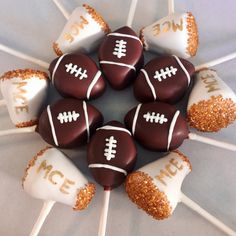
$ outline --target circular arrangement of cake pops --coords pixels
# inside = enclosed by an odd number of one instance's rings
[[[232,59],[236,57],[236,53],[196,66],[185,59],[196,55],[198,44],[198,32],[195,19],[191,13],[174,13],[174,0],[168,0],[169,15],[140,31],[140,39],[132,28],[132,24],[138,0],[131,1],[127,22],[125,26],[111,32],[108,25],[92,7],[86,4],[78,7],[70,14],[58,0],[52,0],[67,20],[66,24],[59,37],[52,45],[58,57],[49,63],[16,50],[0,43],[0,50],[38,65],[49,71],[50,77],[44,72],[31,69],[20,69],[8,72],[0,77],[1,87],[3,98],[0,102],[0,106],[6,106],[11,120],[18,129],[0,130],[0,136],[33,132],[39,133],[42,139],[51,145],[61,148],[76,148],[88,143],[87,154],[88,167],[95,181],[104,188],[104,197],[98,232],[98,236],[105,236],[111,190],[125,183],[125,189],[130,199],[140,208],[156,219],[161,220],[170,217],[180,201],[228,235],[235,236],[235,232],[180,191],[182,182],[192,169],[190,162],[186,156],[175,150],[180,147],[185,139],[194,140],[230,150],[236,151],[236,145],[204,137],[190,132],[188,125],[202,131],[218,131],[236,120],[236,96],[232,89],[220,78],[214,70],[209,68]],[[44,205],[30,235],[37,236],[47,216],[56,202],[71,206],[75,210],[82,210],[86,208],[95,194],[95,185],[90,183],[76,167],[62,152],[52,147],[47,147],[39,152],[29,163],[23,178],[23,189],[33,197],[44,201]],[[84,101],[98,98],[105,92],[106,86],[105,78],[113,89],[120,90],[134,82],[134,94],[137,100],[143,103],[130,110],[124,118],[125,125],[117,121],[112,121],[103,126],[103,115],[93,106]],[[137,152],[134,138],[146,149],[157,151],[172,151],[165,157],[148,164],[132,173],[137,159]],[[193,79],[195,83],[189,97],[186,119],[172,104],[180,100],[189,88]],[[49,80],[64,98],[46,106],[49,92]],[[165,54],[150,61],[144,66],[143,48],[147,50]],[[100,70],[96,64],[87,54],[98,50]]]

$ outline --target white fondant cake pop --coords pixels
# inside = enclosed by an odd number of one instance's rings
[[[88,183],[88,181],[83,175],[67,157],[57,149],[48,147],[42,150],[30,161],[23,178],[23,187],[26,192],[30,195],[35,198],[42,199],[46,204],[51,209],[54,203],[59,202],[71,206],[75,210],[82,210],[86,208],[90,202],[94,195],[95,191],[95,185]],[[44,206],[43,211],[40,216],[32,231],[31,235],[37,235],[40,229],[50,210],[46,210],[47,207]]]
[[[129,197],[137,206],[156,219],[161,220],[165,219],[171,216],[176,207],[179,202],[183,203],[193,210],[200,214],[203,217],[228,235],[235,236],[236,232],[235,232],[212,215],[210,214],[181,192],[182,182],[191,170],[191,165],[187,157],[178,151],[174,151],[165,157],[151,163],[128,175],[126,179],[125,187]]]
[[[35,125],[42,110],[44,105],[45,105],[48,92],[49,83],[49,79],[46,73],[35,70],[27,69],[25,70],[19,70],[11,71],[6,73],[0,77],[1,87],[1,91],[11,119],[16,127],[26,127]]]
[[[144,45],[144,49],[149,51],[153,51],[159,53],[164,53],[173,54],[183,58],[188,58],[193,56],[196,54],[198,46],[198,31],[194,16],[188,12],[186,13],[172,13],[167,16],[148,26],[143,28],[140,32],[140,37]]]
[[[236,120],[236,95],[226,83],[217,75],[216,71],[209,69],[203,69],[195,74],[196,82],[192,91],[189,98],[188,105],[188,119],[190,126],[202,131],[209,131],[207,132],[217,131],[227,126]]]
[[[110,30],[108,26],[101,16],[96,12],[93,8],[86,4],[75,9],[68,20],[60,36],[53,45],[53,47],[57,55],[61,55],[67,53],[74,53],[78,52],[83,53],[89,53],[93,51],[98,47],[101,42],[103,38]]]

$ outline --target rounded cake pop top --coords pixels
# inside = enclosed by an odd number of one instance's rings
[[[178,56],[184,58],[188,58],[196,55],[198,44],[198,31],[194,16],[188,12],[183,14],[179,13],[174,13],[167,16],[148,26],[143,28],[140,33],[140,37],[144,45],[144,49],[155,52],[159,53],[163,53],[174,54]]]
[[[189,62],[176,56],[170,56],[166,55],[152,60],[146,64],[139,74],[137,78],[134,83],[134,95],[138,101],[143,102],[160,101],[170,103],[175,103],[183,97],[187,90],[190,84],[192,75],[194,74],[195,70],[194,66]]]
[[[165,219],[171,216],[181,198],[181,189],[182,183],[185,177],[190,173],[191,169],[191,165],[187,157],[181,153],[177,151],[171,153],[165,157],[151,163],[128,175],[126,180],[125,187],[127,193],[129,197],[138,207],[142,209],[148,214],[159,220]]]
[[[89,144],[87,157],[88,165],[93,176],[96,181],[106,189],[112,189],[118,186],[123,183],[125,179],[127,174],[133,169],[136,161],[137,150],[133,139],[130,132],[121,123],[116,121],[113,121],[108,123],[104,126],[98,129],[92,138]]]
[[[82,54],[64,54],[63,56],[59,57],[52,61],[50,65],[49,69],[51,76],[52,82],[61,95],[65,97],[73,97],[79,99],[84,99],[88,100],[96,98],[100,96],[104,93],[106,85],[102,75],[95,62],[87,56]]]
[[[76,167],[63,153],[56,149],[48,147],[40,151],[29,163],[24,175],[23,180],[23,187],[26,192],[33,197],[39,199],[46,201],[53,201],[62,203],[71,206],[75,210],[82,210],[86,208],[92,199],[95,193],[95,185],[88,182],[88,181],[80,171]]]
[[[142,43],[134,31],[129,27],[125,26],[107,35],[100,47],[99,52],[99,59],[100,65],[105,76],[108,80],[111,86],[115,89],[120,90],[126,87],[136,78],[137,74],[142,67],[144,62],[143,51],[143,47]]]
[[[163,103],[159,102],[151,102],[153,103],[140,104],[136,107],[132,109],[126,114],[125,119],[125,123],[128,129],[132,131],[133,136],[139,141],[141,145],[148,149],[158,151],[166,151],[173,150],[179,147],[188,136],[189,132],[188,128],[187,123],[180,113],[175,107],[168,104]]]
[[[10,117],[10,118],[16,127],[25,127],[32,126],[36,124],[39,116],[46,102],[47,97],[48,93],[49,83],[49,79],[46,73],[37,70],[27,69],[23,70],[19,69],[19,70],[10,71],[6,73],[0,77],[1,83],[1,91],[7,107]]]
[[[61,99],[52,105],[48,105],[41,115],[39,121],[39,123],[36,130],[42,137],[46,142],[52,145],[64,148],[68,148],[77,147],[82,145],[86,143],[95,130],[102,125],[103,121],[103,117],[101,113],[93,106],[85,103],[87,102],[74,99]]]
[[[188,105],[188,119],[190,126],[191,126],[201,131],[205,131],[210,132],[218,131],[222,128],[226,127],[232,123],[236,120],[236,95],[231,89],[217,74],[214,70],[208,69],[204,69],[196,73],[196,82],[190,95]]]
[[[109,27],[102,17],[90,6],[84,3],[82,7],[78,7],[74,10],[67,22],[60,36],[53,45],[53,47],[57,55],[60,56],[66,53],[74,53],[78,52],[83,53],[89,53],[97,49],[103,38],[110,31]]]

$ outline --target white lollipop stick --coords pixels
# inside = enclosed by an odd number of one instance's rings
[[[0,137],[2,136],[6,136],[14,134],[18,134],[29,133],[35,132],[36,126],[35,124],[35,126],[20,128],[5,130],[0,131]]]
[[[42,226],[51,210],[55,203],[55,201],[45,201],[43,207],[37,220],[33,227],[32,232],[31,230],[30,236],[37,236],[39,232],[42,227]]]
[[[6,104],[6,102],[3,98],[1,101],[0,99],[0,107],[3,106],[7,105]]]
[[[174,0],[168,0],[168,11],[169,15],[174,13]]]
[[[70,15],[69,13],[64,7],[58,0],[53,0],[53,1],[58,8],[67,20],[69,19]]]
[[[110,194],[111,191],[109,190],[104,190],[104,197],[103,206],[100,218],[99,228],[98,232],[98,236],[105,236],[106,232],[107,219],[109,206]]]
[[[215,217],[202,208],[192,200],[186,196],[186,195],[182,193],[181,196],[181,202],[183,203],[194,211],[196,212],[208,221],[228,235],[231,236],[236,236],[236,232],[234,231],[219,220]]]
[[[8,47],[2,44],[0,44],[0,50],[5,52],[9,54],[17,57],[27,61],[31,62],[47,69],[49,68],[49,63],[43,61],[39,59],[35,58],[23,53]]]
[[[127,21],[126,25],[130,27],[131,29],[133,21],[135,12],[136,10],[136,8],[138,0],[132,0],[129,12]]]
[[[196,71],[198,71],[202,69],[212,67],[217,65],[228,61],[236,58],[236,52],[234,53],[232,53],[225,56],[211,61],[197,66],[195,68]]]
[[[204,137],[193,133],[189,133],[188,138],[191,140],[200,141],[198,142],[206,143],[210,145],[222,148],[233,151],[236,151],[236,145],[220,141],[219,141],[209,138]]]

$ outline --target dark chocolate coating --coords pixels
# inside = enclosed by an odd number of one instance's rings
[[[177,110],[174,106],[167,104],[159,102],[154,102],[150,103],[142,104],[138,116],[134,136],[141,145],[148,149],[156,151],[167,151],[169,130],[174,116]],[[189,132],[186,120],[180,114],[177,119],[174,128],[169,150],[173,150],[179,147],[188,136]],[[143,116],[149,112],[157,114],[158,112],[161,117],[162,113],[168,121],[163,123],[152,121],[151,120],[147,121]],[[125,123],[128,129],[131,131],[136,110],[136,106],[126,114],[125,119]]]
[[[87,155],[88,164],[105,164],[114,166],[122,169],[128,172],[128,173],[132,171],[136,162],[136,158],[137,152],[135,144],[133,138],[127,132],[114,130],[106,130],[102,129],[96,131],[91,140],[88,146],[88,150]],[[89,168],[95,180],[106,189],[111,189],[117,187],[125,181],[126,176],[122,173],[114,170],[103,168]],[[112,135],[117,142],[117,147],[113,149],[116,150],[115,158],[108,160],[104,153],[105,148],[107,148],[106,143],[107,143],[106,139],[109,139]],[[125,128],[124,125],[117,121],[113,121],[106,124],[107,125],[118,127]]]
[[[187,91],[188,87],[188,79],[185,73],[174,57],[166,55],[152,60],[145,65],[143,69],[147,72],[150,82],[153,86],[156,93],[156,101],[160,101],[168,103],[175,103],[181,99]],[[134,94],[137,100],[143,103],[146,102],[150,102],[155,100],[150,87],[149,86],[144,74],[141,70],[134,84]],[[195,71],[195,68],[189,61],[179,58],[191,77],[192,77]],[[166,73],[166,68],[171,69],[173,66],[174,70],[178,70],[173,73],[169,73],[170,77],[164,73],[164,78],[162,75],[161,77],[162,82],[155,78],[156,70],[160,75],[162,70]]]
[[[65,148],[74,148],[82,145],[86,143],[88,138],[87,135],[87,131],[86,124],[85,115],[83,107],[83,102],[79,100],[73,99],[62,99],[51,105],[50,104],[50,108],[52,116],[53,123],[58,142],[58,147]],[[36,130],[46,142],[52,145],[56,146],[53,138],[52,129],[49,120],[47,109],[45,109],[39,118],[39,122],[38,126]],[[87,104],[87,108],[89,128],[90,136],[94,133],[96,129],[102,125],[103,121],[103,116],[94,106]],[[79,117],[75,120],[68,122],[61,123],[58,117],[59,113],[64,113],[68,114],[68,112],[74,112],[79,113]]]
[[[87,93],[88,89],[94,78],[99,70],[96,64],[92,59],[85,55],[81,54],[69,54],[64,56],[55,72],[54,77],[54,86],[62,96],[67,97],[71,97],[84,100],[90,100],[96,98],[100,96],[104,93],[106,86],[105,80],[101,74],[99,78],[93,87],[90,94],[89,99],[87,99]],[[80,79],[80,75],[76,76],[75,72],[71,69],[67,73],[67,67],[65,66],[70,64],[71,62],[77,69],[81,68],[81,73],[83,73],[85,69],[86,71],[87,78]],[[60,57],[57,57],[50,65],[49,70],[52,77],[55,66]],[[73,72],[72,74],[69,72]]]
[[[106,37],[100,47],[99,52],[99,61],[110,61],[118,63],[122,63],[134,66],[136,69],[136,71],[130,68],[123,66],[114,65],[108,64],[104,64],[100,63],[103,73],[113,88],[119,90],[123,89],[129,85],[136,77],[139,71],[142,67],[144,63],[143,48],[142,44],[137,40],[132,38],[121,36],[106,36]],[[123,40],[127,42],[126,47],[126,56],[119,58],[115,55],[113,53],[116,46],[116,40]],[[134,31],[130,27],[125,26],[115,31],[114,33],[118,33],[127,34],[133,36],[138,37]]]

